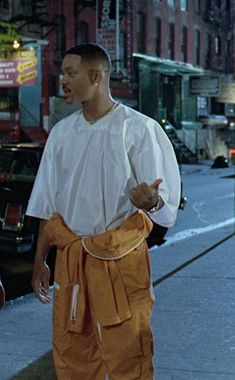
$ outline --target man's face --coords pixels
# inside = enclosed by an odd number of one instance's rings
[[[90,74],[91,74],[91,70],[88,65],[82,63],[81,57],[77,55],[73,54],[69,54],[64,57],[62,64],[62,68],[63,78],[61,79],[61,83],[64,93],[64,98],[67,103],[83,102],[88,100],[92,97],[94,90],[94,84],[91,83],[91,79]]]

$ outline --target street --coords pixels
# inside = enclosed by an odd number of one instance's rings
[[[170,270],[172,270],[186,260],[190,259],[204,250],[208,248],[234,231],[235,201],[235,178],[234,180],[235,166],[230,166],[229,168],[213,169],[210,168],[209,160],[205,165],[182,165],[181,176],[183,184],[183,195],[187,197],[188,201],[184,210],[179,210],[176,224],[168,230],[166,237],[166,243],[162,246],[158,248],[152,248],[151,253],[153,261],[153,280],[157,279],[160,273]],[[174,260],[170,262],[164,258],[174,251]],[[163,262],[159,264],[159,256],[163,256]],[[155,266],[155,254],[158,258],[158,262]]]
[[[234,332],[235,326],[234,279],[235,261],[234,256],[235,238],[230,235],[234,233],[234,168],[218,169],[212,169],[208,164],[204,166],[182,166],[182,178],[184,186],[184,195],[188,197],[188,202],[184,210],[179,212],[176,225],[168,231],[166,243],[160,247],[151,249],[152,272],[156,300],[153,316],[153,328],[156,340],[156,353],[155,358],[156,380],[233,380],[235,376],[234,354],[235,344],[235,337]],[[228,176],[232,178],[223,178]]]

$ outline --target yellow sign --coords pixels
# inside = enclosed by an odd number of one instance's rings
[[[24,83],[37,77],[37,72],[35,69],[34,71],[24,74],[22,74],[18,75],[18,76],[16,81],[21,85],[25,84]]]
[[[36,84],[37,72],[37,59],[38,58],[34,57],[30,59],[27,58],[7,59],[0,58],[0,87],[9,87],[28,86],[32,86]]]
[[[20,72],[21,72],[30,68],[36,65],[37,61],[36,56],[35,58],[31,60],[26,62],[20,63],[17,65],[17,71]]]

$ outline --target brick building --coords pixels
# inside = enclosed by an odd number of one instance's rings
[[[112,73],[111,84],[113,96],[159,120],[168,118],[176,129],[201,128],[200,117],[213,113],[235,117],[234,96],[227,97],[227,88],[233,94],[235,62],[234,33],[235,0],[121,0],[117,2],[113,0],[83,0],[33,0],[1,0],[0,5],[0,20],[7,20],[14,23],[23,37],[24,45],[37,49],[40,62],[37,88],[41,90],[34,97],[41,116],[37,120],[39,125],[47,129],[58,119],[74,109],[64,105],[59,84],[61,59],[65,51],[76,43],[93,42],[97,40],[97,16],[100,5],[113,7],[118,5],[118,34],[115,41],[118,45],[118,55],[114,56],[114,72]],[[23,108],[27,109],[28,96],[32,88],[18,89],[23,100]],[[16,89],[8,90],[16,93]]]

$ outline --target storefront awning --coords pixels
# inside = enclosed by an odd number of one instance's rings
[[[196,67],[191,64],[183,62],[179,62],[160,58],[146,55],[138,53],[133,53],[133,58],[144,64],[154,67],[154,70],[158,71],[163,74],[170,75],[192,74],[195,75],[195,74],[202,75],[205,71],[201,68]]]

